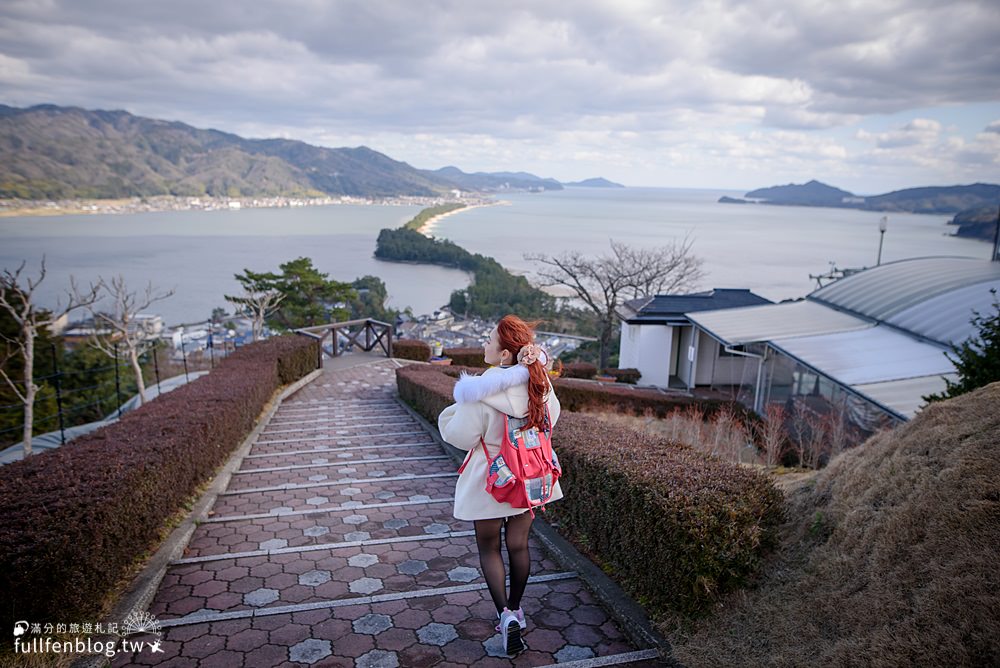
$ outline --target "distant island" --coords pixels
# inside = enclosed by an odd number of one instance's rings
[[[801,184],[790,184],[759,189],[746,193],[745,199],[724,196],[719,199],[720,203],[759,204],[848,208],[884,212],[901,212],[927,214],[954,214],[951,224],[958,226],[956,236],[993,240],[994,228],[990,226],[990,219],[995,226],[997,209],[1000,204],[1000,185],[979,183],[968,185],[912,188],[871,196],[860,196],[814,180]]]
[[[576,182],[564,182],[563,185],[567,187],[609,188],[624,188],[624,185],[605,179],[602,177],[595,177]]]

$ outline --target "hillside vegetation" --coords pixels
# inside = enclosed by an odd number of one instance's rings
[[[1000,666],[1000,419],[1000,382],[929,407],[904,427],[874,436],[867,443],[836,458],[813,482],[788,496],[780,550],[754,588],[726,600],[711,619],[702,622],[689,636],[677,631],[673,636],[675,657],[686,666]]]
[[[884,212],[905,212],[927,214],[953,214],[981,207],[996,207],[1000,202],[1000,185],[980,183],[965,185],[910,188],[872,196],[860,196],[814,180],[802,184],[790,184],[759,189],[746,193],[745,197],[765,204],[853,208]],[[748,201],[730,197],[722,197],[719,202],[730,203],[744,203]]]
[[[350,148],[325,148],[285,139],[247,139],[221,131],[197,129],[182,123],[139,117],[123,111],[90,111],[78,108],[43,105],[22,109],[0,105],[0,197],[29,199],[112,198],[165,195],[186,196],[305,196],[338,195],[373,197],[405,195],[434,196],[454,189],[456,184],[364,147]]]

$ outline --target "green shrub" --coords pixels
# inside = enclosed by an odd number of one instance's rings
[[[9,627],[16,619],[47,621],[95,618],[120,581],[148,552],[156,549],[166,522],[189,503],[196,490],[210,479],[252,430],[260,414],[278,388],[315,369],[319,351],[317,341],[289,334],[241,347],[209,373],[126,414],[120,420],[56,448],[0,468],[0,625]]]
[[[469,367],[484,368],[490,367],[484,360],[484,352],[482,347],[467,347],[465,348],[448,348],[443,351],[444,356],[452,359],[452,364]]]
[[[431,357],[431,350],[430,345],[425,342],[414,339],[396,339],[392,345],[393,357],[401,359],[409,359],[424,362],[428,362]]]

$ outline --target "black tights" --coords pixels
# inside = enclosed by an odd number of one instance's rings
[[[522,514],[510,517],[474,521],[475,532],[481,567],[494,603],[499,614],[505,606],[512,610],[518,609],[528,580],[530,569],[530,557],[528,547],[528,538],[533,517],[527,510]],[[500,531],[504,524],[510,572],[510,596],[506,594],[505,569],[501,551],[501,540]]]

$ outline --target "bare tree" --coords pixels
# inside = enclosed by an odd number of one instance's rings
[[[168,298],[174,294],[174,289],[155,295],[153,285],[149,281],[143,295],[130,291],[122,274],[112,278],[110,284],[101,279],[100,284],[112,301],[112,310],[108,312],[96,310],[92,304],[87,307],[93,317],[95,332],[90,344],[112,358],[117,357],[116,346],[120,345],[124,347],[135,376],[141,404],[148,402],[139,357],[156,344],[147,320],[140,320],[137,316],[155,302]]]
[[[786,411],[781,404],[769,403],[765,411],[764,419],[754,423],[753,428],[754,438],[759,449],[763,451],[765,465],[769,467],[776,466],[781,460],[787,450],[787,437],[785,431]]]
[[[606,368],[610,352],[608,348],[618,319],[617,310],[625,300],[692,289],[702,277],[702,260],[692,254],[692,240],[686,239],[653,249],[635,248],[610,239],[611,253],[588,259],[578,252],[568,252],[555,256],[540,254],[526,254],[525,259],[538,263],[542,267],[535,270],[542,287],[561,286],[569,288],[599,322],[600,368]]]
[[[25,276],[26,287],[19,284],[26,262],[22,262],[15,272],[5,269],[0,277],[0,305],[6,309],[20,328],[20,338],[14,339],[0,334],[7,344],[4,357],[0,363],[0,373],[24,406],[23,447],[25,458],[31,454],[35,398],[39,388],[34,382],[34,341],[40,329],[49,327],[77,308],[88,307],[97,299],[99,285],[91,285],[90,290],[84,293],[79,291],[71,275],[71,290],[66,308],[62,308],[57,304],[56,310],[43,316],[33,303],[35,289],[41,284],[46,274],[44,255],[41,260],[40,275],[36,282]],[[20,353],[24,361],[22,392],[3,368],[10,359]]]
[[[829,455],[831,460],[838,455],[846,448],[852,437],[850,424],[847,415],[846,399],[833,404],[831,412],[826,415],[826,431],[829,442]]]
[[[243,296],[233,296],[225,295],[225,299],[234,305],[237,311],[252,319],[253,327],[253,341],[257,341],[263,334],[263,326],[266,318],[276,312],[278,307],[285,295],[276,290],[261,290],[245,287]]]

